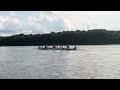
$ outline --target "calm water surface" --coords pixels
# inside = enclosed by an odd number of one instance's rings
[[[49,50],[43,51],[45,50],[37,50],[37,47],[35,46],[22,46],[4,47],[0,47],[0,78],[3,79],[115,79],[119,78],[120,80],[120,45],[79,45],[77,51],[64,51],[60,50],[60,51]]]

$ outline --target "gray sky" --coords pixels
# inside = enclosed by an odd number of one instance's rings
[[[10,35],[22,33],[28,34],[33,33],[47,33],[53,31],[58,31],[73,30],[80,29],[80,30],[97,29],[95,28],[101,29],[99,28],[105,29],[116,30],[120,30],[120,11],[0,11],[0,35]]]

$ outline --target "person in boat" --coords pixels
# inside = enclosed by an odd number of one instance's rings
[[[38,49],[43,49],[43,46],[39,46]]]
[[[56,47],[57,46],[53,45],[53,49],[56,49]]]
[[[63,49],[64,49],[63,45],[62,48]]]
[[[75,47],[72,49],[77,49],[76,44]]]
[[[70,48],[68,44],[67,47],[68,50]]]
[[[41,49],[43,49],[43,46],[41,46]]]
[[[40,45],[38,48],[39,49],[41,49]]]
[[[46,44],[45,47],[46,50],[48,48]]]
[[[58,45],[58,49],[61,49],[63,47],[59,46]]]

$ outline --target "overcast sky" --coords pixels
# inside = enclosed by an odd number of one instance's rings
[[[58,32],[57,31],[73,30],[80,29],[80,30],[97,29],[105,29],[116,30],[120,30],[120,11],[0,11],[0,35],[10,35],[22,33],[29,34],[44,33],[48,33],[52,31]]]

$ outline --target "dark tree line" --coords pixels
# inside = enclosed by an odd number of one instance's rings
[[[83,31],[78,30],[74,31],[70,31],[56,32],[52,32],[48,34],[31,34],[27,35],[23,34],[14,35],[12,36],[0,37],[0,45],[9,46],[22,46],[39,45],[55,45],[53,44],[58,45],[67,45],[65,44],[74,45],[90,45],[95,44],[93,45],[102,44],[120,44],[120,31],[112,31],[104,29],[93,29],[95,30],[90,30],[86,31],[82,30]]]

